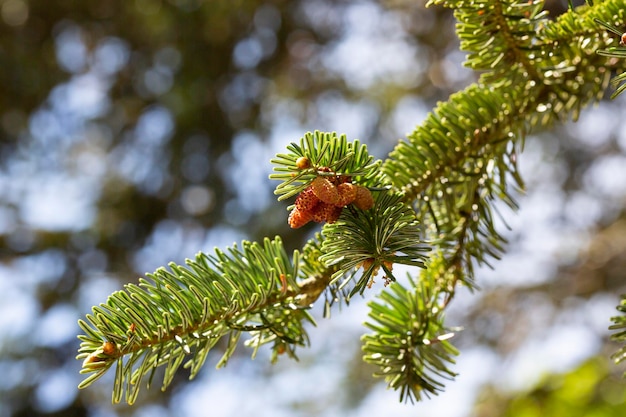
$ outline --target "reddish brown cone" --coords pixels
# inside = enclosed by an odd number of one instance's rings
[[[351,203],[355,200],[357,192],[357,186],[351,183],[341,183],[336,187],[339,194],[339,200],[336,205],[339,207],[343,207]]]
[[[334,205],[322,202],[313,210],[312,215],[312,220],[319,223],[326,222],[330,223],[334,223],[339,217],[342,208]]]
[[[314,179],[310,185],[316,197],[320,199],[322,202],[333,205],[337,204],[339,200],[339,194],[335,185],[328,179],[324,177],[319,176]]]
[[[356,207],[362,210],[368,210],[374,206],[374,200],[372,195],[370,191],[365,187],[357,185],[356,196],[353,203]]]
[[[288,218],[288,223],[291,228],[299,228],[311,221],[313,217],[311,211],[301,211],[296,206],[291,212]]]
[[[317,206],[320,202],[319,198],[317,198],[313,191],[311,187],[309,186],[300,193],[297,197],[295,201],[295,206],[301,211],[310,211]]]

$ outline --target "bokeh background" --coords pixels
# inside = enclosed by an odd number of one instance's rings
[[[455,369],[460,375],[440,396],[416,405],[402,404],[360,359],[360,339],[367,310],[362,299],[324,319],[315,311],[319,326],[310,329],[311,348],[299,351],[300,362],[283,359],[271,367],[264,351],[252,362],[243,346],[225,369],[213,370],[218,351],[194,382],[182,370],[168,392],[144,388],[136,405],[111,405],[111,377],[78,392],[80,363],[74,359],[79,342],[77,321],[114,291],[161,266],[240,241],[281,235],[289,249],[299,248],[316,230],[316,225],[293,231],[286,224],[286,206],[273,198],[269,158],[309,130],[337,131],[367,144],[374,155],[381,159],[441,100],[475,80],[476,75],[463,68],[450,10],[424,7],[424,0],[293,0],[0,0],[0,416],[168,417],[173,416],[472,416],[626,416],[626,386],[620,377],[624,370],[607,359],[617,346],[608,342],[608,327],[621,293],[626,292],[626,131],[621,124],[626,114],[625,100],[607,100],[583,113],[581,120],[529,136],[520,162],[528,192],[518,197],[520,212],[503,211],[510,252],[492,269],[478,273],[479,293],[461,292],[448,314],[449,325],[463,327],[455,342],[462,352]],[[567,1],[547,1],[552,17],[566,11]]]

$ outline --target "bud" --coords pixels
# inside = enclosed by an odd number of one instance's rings
[[[310,161],[307,157],[301,156],[303,157],[299,157],[296,161],[296,167],[301,170],[303,170],[311,167],[311,165]]]
[[[117,351],[117,347],[113,342],[107,341],[108,342],[104,342],[102,346],[102,350],[104,354],[110,356],[114,355]]]

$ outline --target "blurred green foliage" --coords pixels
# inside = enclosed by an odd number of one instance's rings
[[[570,416],[585,417],[618,417],[626,414],[626,383],[617,375],[604,358],[597,357],[589,360],[567,373],[547,375],[529,389],[521,392],[517,391],[506,391],[492,385],[485,388],[479,396],[473,415],[477,417],[550,417]]]

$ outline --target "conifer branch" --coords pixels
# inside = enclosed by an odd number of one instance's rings
[[[455,8],[462,48],[469,52],[467,66],[485,71],[480,82],[459,93],[453,94],[447,102],[439,104],[421,125],[396,147],[384,163],[383,170],[392,181],[392,185],[402,190],[407,201],[412,201],[421,224],[433,226],[425,231],[424,240],[432,241],[446,251],[455,247],[447,257],[451,270],[463,258],[458,279],[471,285],[474,262],[489,264],[488,257],[497,259],[505,242],[494,229],[492,219],[498,200],[515,209],[516,204],[510,194],[508,183],[512,181],[516,188],[524,188],[516,166],[516,161],[527,132],[568,116],[577,118],[580,109],[590,102],[601,98],[608,83],[612,63],[594,54],[595,49],[612,42],[593,20],[623,10],[624,2],[606,2],[585,13],[567,13],[551,23],[539,9],[542,2],[510,1],[461,1],[430,1]]]
[[[401,196],[384,191],[378,195],[371,210],[349,212],[336,223],[325,227],[323,231],[324,240],[321,247],[322,254],[319,259],[328,266],[339,265],[331,283],[345,277],[338,288],[341,289],[354,279],[357,268],[362,268],[363,272],[347,296],[348,299],[356,293],[362,294],[367,286],[371,286],[374,277],[382,267],[385,273],[384,279],[387,284],[395,280],[392,271],[393,264],[403,264],[425,268],[426,253],[431,248],[421,243],[416,237],[420,235],[414,212],[402,202]]]
[[[306,133],[299,143],[290,143],[287,148],[288,153],[276,155],[271,161],[274,165],[274,173],[268,177],[282,182],[275,188],[275,194],[281,196],[277,199],[281,201],[291,197],[301,192],[319,176],[348,176],[365,185],[369,185],[376,181],[377,171],[381,163],[368,154],[366,146],[359,143],[360,141],[348,142],[346,135],[339,136],[334,132],[324,132],[317,131]]]
[[[374,332],[362,337],[364,357],[364,361],[376,365],[379,369],[375,376],[384,377],[389,387],[400,391],[400,401],[419,401],[424,393],[427,396],[437,393],[444,388],[439,378],[450,379],[456,374],[447,368],[447,364],[455,363],[453,357],[459,353],[448,341],[455,334],[443,326],[443,311],[441,307],[440,288],[424,274],[417,282],[409,276],[410,289],[397,283],[390,287],[389,291],[382,292],[378,297],[380,301],[373,301],[368,304],[370,308],[369,320],[365,325]]]
[[[617,35],[620,40],[619,42],[619,46],[612,46],[606,49],[602,49],[595,51],[600,55],[612,58],[621,59],[626,58],[626,33],[615,26],[598,18],[594,18],[594,21],[599,25],[603,27],[607,30]],[[611,84],[616,88],[611,97],[612,99],[616,97],[626,90],[626,72],[623,72],[611,79]]]
[[[298,275],[299,253],[295,252],[291,259],[287,256],[280,238],[262,244],[243,242],[241,249],[235,246],[224,252],[217,249],[215,255],[198,254],[195,260],[187,260],[185,267],[174,264],[148,275],[149,279],[140,279],[139,285],[127,284],[124,290],[113,293],[105,303],[93,308],[93,313],[78,322],[85,333],[79,337],[82,341],[77,359],[84,359],[82,372],[90,375],[80,384],[79,388],[87,387],[101,376],[113,365],[117,366],[113,395],[113,402],[119,402],[124,394],[128,404],[135,401],[142,379],[148,375],[148,387],[158,367],[165,367],[163,390],[169,385],[177,369],[185,362],[184,367],[190,369],[190,379],[195,376],[204,363],[210,350],[221,340],[227,340],[226,349],[217,367],[224,366],[234,351],[242,332],[249,332],[252,336],[248,343],[256,351],[261,345],[272,343],[274,356],[285,352],[295,358],[295,346],[305,346],[309,341],[302,324],[314,321],[300,304],[301,299],[314,300],[307,287],[301,288],[295,280]]]
[[[461,50],[467,51],[468,55],[465,65],[477,71],[486,71],[481,78],[482,83],[495,83],[501,80],[511,80],[512,76],[511,70],[520,81],[524,78],[541,79],[542,75],[538,71],[531,53],[537,50],[536,38],[537,28],[546,21],[547,12],[543,10],[543,0],[523,1],[505,1],[501,0],[487,1],[460,0],[456,1],[432,0],[427,5],[438,4],[454,9],[454,14],[458,21],[457,28]]]
[[[313,321],[306,310],[324,294],[327,316],[333,303],[365,292],[376,272],[384,270],[386,284],[395,280],[391,266],[396,262],[422,268],[419,281],[409,277],[408,288],[395,283],[372,303],[368,328],[373,332],[363,338],[365,360],[375,364],[391,388],[400,390],[400,399],[419,400],[422,394],[436,394],[443,386],[440,380],[455,376],[449,367],[457,350],[447,340],[453,335],[443,324],[443,313],[461,283],[474,288],[474,268],[500,258],[506,242],[495,226],[498,206],[517,207],[512,193],[524,187],[516,165],[526,133],[572,116],[575,120],[583,107],[602,98],[612,71],[624,64],[613,58],[626,56],[622,49],[611,49],[616,40],[605,31],[624,22],[625,0],[606,1],[568,12],[551,22],[543,11],[543,1],[432,0],[429,4],[441,4],[455,9],[462,49],[468,52],[467,66],[482,72],[479,82],[452,96],[435,108],[405,142],[400,142],[384,162],[373,160],[365,145],[334,133],[312,132],[287,147],[287,151],[273,159],[274,172],[270,177],[279,181],[275,193],[280,201],[296,197],[288,223],[296,228],[311,220],[327,224],[304,248],[288,257],[279,238],[258,243],[246,242],[213,255],[199,254],[184,266],[170,265],[114,294],[79,323],[83,332],[78,358],[84,360],[82,372],[88,375],[79,387],[86,387],[116,365],[113,401],[134,402],[143,378],[150,384],[158,367],[166,368],[162,386],[165,390],[181,365],[189,369],[193,379],[219,341],[226,341],[219,367],[226,364],[244,333],[251,335],[246,344],[256,350],[271,343],[273,359],[283,352],[295,358],[295,348],[309,343],[304,325]],[[623,329],[624,321],[618,316],[612,329]],[[619,362],[625,357],[623,348],[613,357]],[[623,331],[613,337],[624,341]]]

